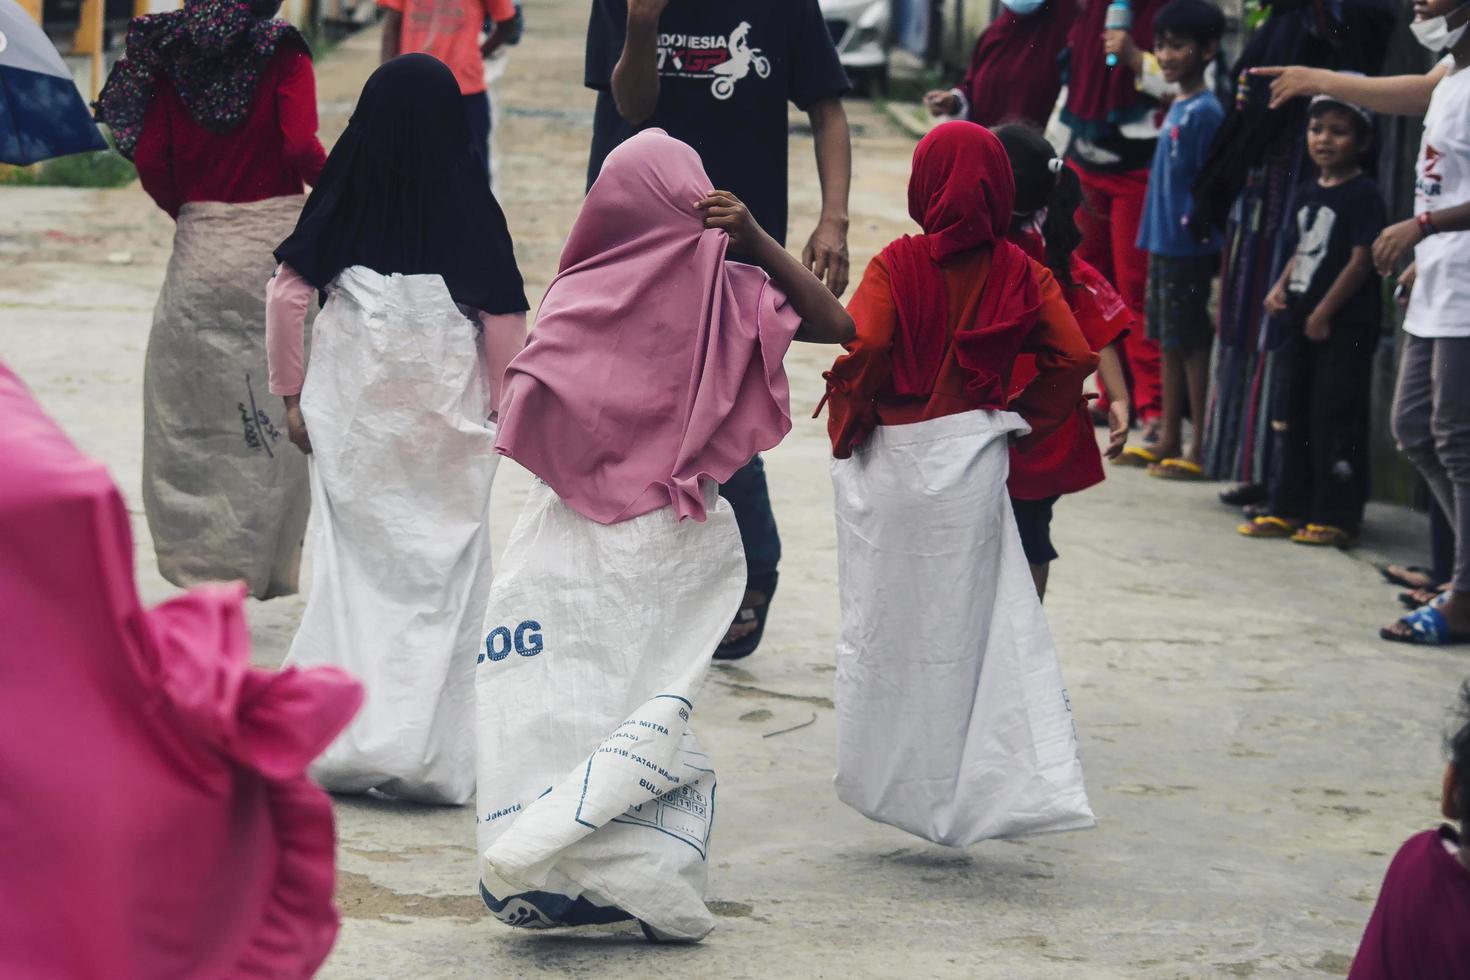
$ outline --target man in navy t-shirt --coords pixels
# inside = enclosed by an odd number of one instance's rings
[[[589,169],[589,186],[610,151],[640,129],[657,126],[696,149],[714,186],[739,196],[765,230],[785,244],[788,206],[788,101],[810,117],[822,190],[822,216],[803,251],[803,262],[840,297],[848,282],[847,226],[851,163],[849,132],[841,98],[850,87],[816,0],[594,0],[588,34],[584,83],[599,93]],[[780,542],[769,501],[762,462],[758,456],[720,489],[737,516],[747,557],[748,590],[736,623],[715,656],[733,660],[753,652],[762,635],[767,607],[776,584]]]

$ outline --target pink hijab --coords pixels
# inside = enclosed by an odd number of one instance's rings
[[[527,347],[509,364],[502,390],[497,448],[545,481],[569,506],[596,522],[613,525],[672,504],[679,518],[706,519],[702,482],[723,483],[757,453],[777,445],[790,428],[789,391],[782,363],[800,320],[762,269],[725,259],[729,239],[723,231],[706,230],[695,204],[712,188],[694,149],[658,130],[647,130],[626,141],[608,157],[583,206],[562,254],[559,273],[546,293]]]
[[[152,609],[143,608],[135,591],[128,512],[102,464],[83,456],[43,412],[9,368],[0,367],[0,625],[0,923],[0,977],[309,977],[326,957],[339,928],[333,895],[334,829],[329,798],[304,775],[307,764],[349,721],[362,699],[357,683],[335,670],[269,672],[250,668],[242,584],[199,588]]]

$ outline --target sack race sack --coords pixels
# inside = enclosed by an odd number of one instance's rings
[[[251,594],[261,599],[295,593],[309,508],[307,463],[287,439],[282,400],[268,394],[265,343],[265,286],[274,271],[273,249],[292,229],[303,205],[300,197],[281,197],[247,204],[188,203],[181,210],[166,276],[156,307],[145,359],[144,397],[143,502],[161,573],[167,581],[183,587],[214,581],[244,580]]]
[[[489,504],[498,457],[493,450],[494,428],[485,421],[485,388],[475,340],[476,327],[459,311],[438,275],[384,276],[358,266],[340,273],[317,323],[300,405],[312,445],[312,586],[287,664],[340,666],[363,681],[368,697],[356,720],[314,765],[311,774],[329,791],[362,792],[372,789],[422,802],[466,804],[474,790],[473,671],[491,573]]]
[[[677,520],[671,506],[613,525],[600,525],[569,508],[546,484],[536,481],[509,542],[491,592],[476,679],[478,710],[478,849],[483,859],[481,893],[492,912],[508,925],[540,928],[638,920],[656,938],[698,941],[714,926],[703,900],[707,876],[707,845],[714,812],[715,775],[687,724],[714,650],[735,615],[746,585],[743,552],[732,510],[708,488],[708,521]]]
[[[1085,828],[1095,823],[1084,788],[1074,725],[1053,643],[1025,560],[1006,490],[1009,433],[1028,431],[1020,416],[1006,412],[973,411],[908,425],[878,427],[850,459],[832,461],[838,537],[841,632],[837,650],[838,796],[867,816],[940,844],[964,846],[984,839]]]

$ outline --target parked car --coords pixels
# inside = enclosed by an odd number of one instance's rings
[[[882,84],[887,79],[888,51],[892,40],[893,0],[820,0],[820,7],[842,63],[855,81]]]

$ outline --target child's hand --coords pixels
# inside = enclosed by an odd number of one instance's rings
[[[1323,313],[1320,309],[1316,309],[1307,318],[1304,330],[1306,339],[1315,343],[1322,343],[1329,339],[1331,332],[1331,318]]]
[[[763,230],[745,205],[729,191],[713,190],[695,206],[706,212],[704,225],[708,229],[717,229],[725,231],[733,245],[749,251],[763,234]]]
[[[1417,278],[1417,263],[1413,262],[1398,276],[1395,297],[1400,306],[1407,306]]]
[[[1109,442],[1104,454],[1107,459],[1115,459],[1120,456],[1127,442],[1130,430],[1130,406],[1127,399],[1114,397],[1109,404],[1108,410],[1109,432]]]
[[[1279,282],[1274,285],[1265,298],[1264,306],[1267,313],[1274,315],[1280,315],[1286,312],[1288,308],[1288,299],[1284,284]]]
[[[1379,274],[1386,276],[1391,275],[1406,255],[1410,254],[1414,248],[1423,238],[1423,233],[1416,219],[1410,219],[1390,225],[1383,230],[1372,245],[1372,256],[1374,265]]]
[[[304,419],[299,404],[287,407],[285,417],[289,440],[304,454],[311,455],[312,448]]]
[[[1253,78],[1271,78],[1269,109],[1277,109],[1296,99],[1315,96],[1322,93],[1326,84],[1330,83],[1333,72],[1327,70],[1298,66],[1273,67],[1250,68],[1249,75]]]
[[[924,97],[924,103],[932,117],[951,116],[958,114],[960,106],[958,98],[950,91],[937,90],[927,93]]]
[[[1108,30],[1103,33],[1102,37],[1106,54],[1117,55],[1118,62],[1137,73],[1142,67],[1142,53],[1137,47],[1128,31],[1120,30]]]

